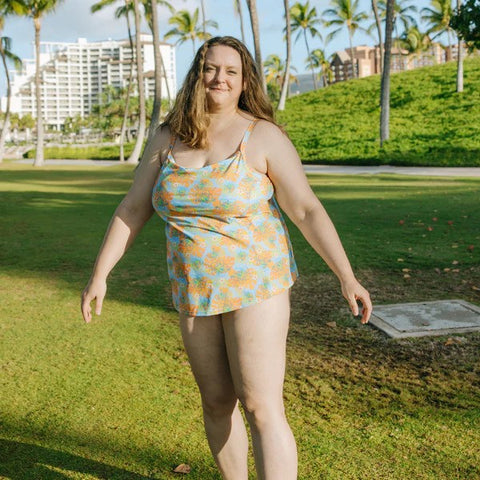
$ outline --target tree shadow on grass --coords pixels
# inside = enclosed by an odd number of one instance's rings
[[[112,480],[149,480],[153,478],[138,474],[131,471],[69,453],[24,442],[13,441],[6,439],[0,439],[0,477],[10,480],[62,480],[71,479],[73,474],[92,475],[99,479]]]

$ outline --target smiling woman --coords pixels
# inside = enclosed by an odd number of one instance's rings
[[[90,302],[96,299],[99,314],[106,290],[106,278],[153,212],[157,212],[166,222],[167,261],[173,304],[178,313],[183,340],[201,395],[205,427],[210,449],[225,480],[247,480],[248,436],[238,404],[243,406],[250,427],[258,479],[263,480],[294,480],[297,476],[297,458],[295,441],[286,419],[283,402],[283,386],[286,356],[285,352],[290,312],[290,289],[298,274],[286,225],[281,212],[280,206],[339,278],[342,290],[355,316],[359,314],[358,299],[363,305],[362,322],[367,323],[372,308],[368,293],[356,280],[332,222],[309,185],[297,152],[288,138],[274,121],[272,108],[263,90],[252,56],[241,42],[231,37],[216,37],[207,41],[198,51],[173,108],[146,149],[130,190],[115,213],[96,262],[93,274],[83,294],[82,311],[87,323],[92,319]]]

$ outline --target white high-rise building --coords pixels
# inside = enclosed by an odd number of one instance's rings
[[[100,103],[102,93],[108,86],[125,88],[129,82],[132,54],[128,40],[110,40],[90,43],[84,38],[79,38],[76,43],[53,42],[41,42],[40,62],[41,66],[41,88],[43,115],[46,127],[61,130],[67,117],[84,117],[91,114],[93,105]],[[36,118],[35,81],[35,60],[24,60],[21,73],[12,71],[12,90],[11,111],[21,115],[30,114]],[[174,46],[162,42],[160,47],[165,73],[162,80],[162,98],[174,98],[176,94],[176,66]],[[146,97],[153,98],[154,92],[154,54],[153,39],[151,35],[141,34],[142,46],[143,67]],[[136,84],[136,67],[134,62],[133,75]],[[1,104],[5,103],[4,97]]]

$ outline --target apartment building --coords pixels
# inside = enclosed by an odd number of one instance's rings
[[[102,94],[108,86],[123,88],[128,85],[132,60],[132,52],[128,40],[109,40],[89,43],[85,38],[79,38],[76,43],[53,42],[41,42],[40,62],[41,66],[41,95],[44,121],[47,128],[61,130],[67,117],[84,117],[91,114],[93,106],[101,101]],[[12,92],[11,111],[21,115],[30,114],[36,118],[35,79],[35,60],[24,60],[22,72],[12,72]],[[173,98],[176,94],[176,63],[174,46],[163,42],[160,47],[164,68],[162,78],[162,98]],[[154,54],[153,39],[151,35],[141,34],[144,78],[146,97],[154,97]],[[136,81],[136,67],[134,62],[134,78]]]

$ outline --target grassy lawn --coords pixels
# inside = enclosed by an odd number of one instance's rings
[[[303,161],[315,163],[364,165],[369,164],[448,166],[480,166],[480,64],[480,57],[465,59],[465,88],[463,93],[456,93],[456,62],[397,73],[391,76],[391,95],[390,138],[383,148],[379,148],[379,117],[380,79],[379,75],[338,83],[331,86],[291,98],[287,103],[286,110],[279,114],[279,119],[285,126]]]
[[[163,225],[154,217],[112,274],[101,320],[85,326],[79,312],[79,295],[87,280],[109,218],[131,182],[132,172],[129,166],[102,168],[45,167],[41,170],[5,164],[0,171],[0,338],[0,478],[15,480],[64,479],[174,479],[173,467],[186,462],[193,468],[187,479],[219,479],[205,441],[198,395],[181,342],[175,311],[171,308],[165,260]],[[480,334],[463,334],[460,341],[448,342],[446,337],[392,340],[370,326],[362,326],[350,317],[336,280],[291,224],[291,235],[301,275],[292,292],[293,312],[288,348],[289,361],[285,389],[287,413],[299,446],[300,480],[467,479],[480,478]],[[480,179],[324,175],[310,177],[311,183],[336,224],[359,278],[370,290],[375,303],[461,298],[480,305],[480,225],[478,213]]]

